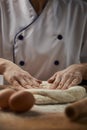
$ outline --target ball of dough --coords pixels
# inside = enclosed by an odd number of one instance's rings
[[[20,91],[19,91],[15,93],[12,95],[11,96],[9,99],[9,106],[12,111],[17,112],[25,112],[32,108],[33,104],[34,106],[35,101],[34,96],[29,92],[22,90]]]
[[[0,90],[0,107],[3,109],[8,109],[9,107],[9,102],[8,104],[9,97],[16,91],[12,89],[2,89],[4,90]]]

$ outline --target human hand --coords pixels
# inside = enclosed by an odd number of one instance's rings
[[[52,83],[52,87],[50,88],[55,89],[67,89],[72,86],[78,85],[80,82],[81,84],[81,82],[83,78],[83,76],[85,72],[84,71],[84,67],[83,66],[79,64],[80,65],[75,64],[73,65],[72,65],[65,69],[61,71],[55,73],[48,81],[50,83]]]
[[[6,63],[5,69],[3,73],[4,77],[6,80],[7,81],[17,89],[21,89],[25,88],[29,89],[27,88],[39,88],[40,86],[41,81],[38,80],[33,77],[27,72],[23,70],[15,64],[9,61]]]

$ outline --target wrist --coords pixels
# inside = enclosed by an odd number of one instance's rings
[[[82,76],[83,80],[87,80],[87,63],[84,63],[80,64]]]
[[[2,76],[9,65],[9,62],[11,62],[5,59],[0,58],[0,73]]]

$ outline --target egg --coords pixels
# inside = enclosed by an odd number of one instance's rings
[[[18,91],[10,96],[9,101],[9,106],[12,111],[17,112],[25,112],[31,109],[35,102],[34,96],[28,91],[23,90],[19,90],[21,91]]]
[[[9,107],[9,97],[16,91],[12,89],[7,88],[9,89],[6,89],[0,90],[0,108],[3,109],[8,109]]]

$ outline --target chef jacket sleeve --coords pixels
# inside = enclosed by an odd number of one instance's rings
[[[84,31],[84,36],[82,45],[81,49],[80,58],[80,62],[83,63],[87,63],[87,21],[86,19],[86,23]]]

